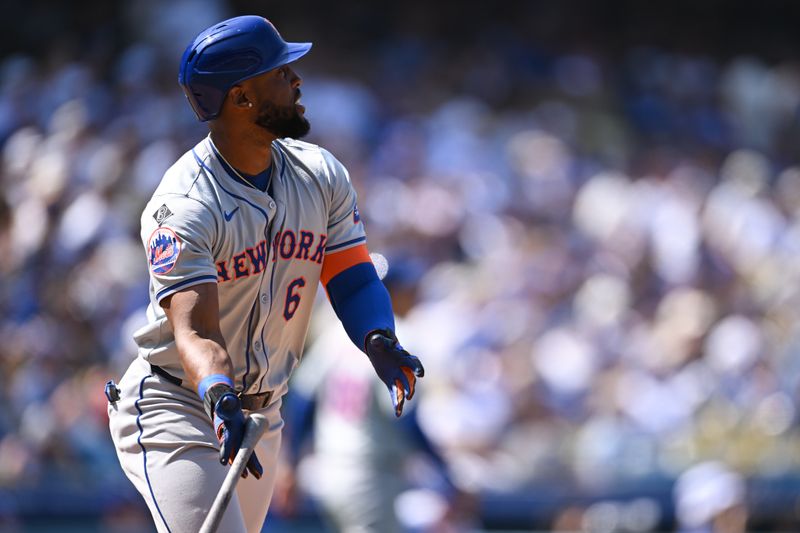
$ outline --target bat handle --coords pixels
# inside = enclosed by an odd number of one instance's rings
[[[251,453],[268,426],[266,416],[256,413],[249,414],[241,447],[240,447],[207,516],[200,529],[200,533],[215,533],[231,499],[237,483],[245,469]]]

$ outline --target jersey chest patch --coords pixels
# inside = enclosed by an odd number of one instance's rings
[[[155,230],[150,237],[148,244],[148,257],[149,267],[152,272],[156,274],[165,274],[171,271],[177,262],[181,249],[181,241],[171,229],[166,227],[162,227]]]

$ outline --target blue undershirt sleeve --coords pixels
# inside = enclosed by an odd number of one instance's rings
[[[294,391],[290,388],[283,400],[282,412],[285,424],[283,441],[286,445],[286,454],[289,462],[294,468],[298,464],[303,446],[307,439],[313,432],[314,411],[316,407],[316,400]]]
[[[401,427],[405,432],[410,441],[420,450],[427,455],[437,468],[441,478],[441,482],[445,485],[445,489],[451,493],[454,489],[454,485],[450,475],[448,464],[436,447],[430,440],[419,425],[418,412],[416,408],[404,416],[399,421]]]
[[[374,266],[371,262],[364,262],[352,266],[339,273],[328,282],[326,289],[334,310],[351,340],[360,350],[365,351],[365,343],[367,334],[375,330],[395,330],[394,317],[390,297],[388,292],[378,276]]]

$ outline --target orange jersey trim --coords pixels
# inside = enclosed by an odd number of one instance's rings
[[[367,262],[372,263],[366,244],[362,244],[357,246],[344,250],[326,254],[323,261],[320,279],[323,284],[327,286],[328,282],[341,272],[355,265]]]

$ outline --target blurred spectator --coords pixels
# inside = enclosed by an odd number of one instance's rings
[[[717,462],[707,462],[692,467],[682,474],[676,484],[674,497],[676,504],[678,521],[681,527],[679,531],[689,533],[743,533],[746,529],[747,511],[745,505],[745,491],[744,482],[741,476]]]

